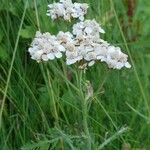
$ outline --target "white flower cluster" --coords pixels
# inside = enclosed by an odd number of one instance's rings
[[[63,54],[65,55],[66,59],[66,64],[69,65],[73,64],[77,62],[81,62],[80,64],[86,67],[94,65],[96,61],[99,61],[107,63],[109,68],[118,69],[120,69],[124,67],[129,68],[131,67],[127,60],[128,56],[126,54],[122,53],[120,48],[112,45],[102,39],[101,40],[100,34],[105,32],[101,27],[99,23],[97,23],[94,19],[92,20],[81,21],[73,25],[73,29],[72,33],[68,32],[64,32],[60,31],[56,36],[52,35],[49,33],[45,33],[43,34],[39,32],[37,32],[36,36],[31,45],[31,48],[28,50],[31,56],[31,58],[37,60],[38,62],[43,60],[44,61],[52,60],[56,58],[61,58]],[[78,18],[78,17],[82,20],[86,11],[87,11],[88,5],[86,4],[75,3],[73,4],[71,0],[60,0],[60,3],[56,3],[49,5],[50,10],[49,11],[49,15],[54,19],[58,18],[59,17],[64,17],[65,20],[69,20],[72,18],[70,17]]]
[[[104,44],[100,44],[97,48],[98,48],[97,55],[97,60],[101,60],[101,62],[105,62],[107,63],[109,68],[118,69],[120,69],[124,67],[128,68],[132,67],[131,66],[127,61],[128,56],[126,54],[122,53],[120,48],[118,47],[113,46],[107,43],[102,43]]]
[[[62,52],[66,51],[65,50],[65,49],[59,42],[56,37],[57,36],[52,35],[49,33],[48,32],[43,34],[38,31],[37,30],[36,35],[32,43],[30,48],[28,50],[30,54],[32,59],[37,60],[38,62],[43,60],[44,61],[52,60],[56,58],[61,58],[62,56]]]
[[[70,65],[80,61],[83,60],[88,66],[92,66],[95,62],[96,61],[106,62],[108,64],[109,68],[120,69],[125,66],[125,67],[129,68],[131,67],[129,63],[127,61],[127,55],[121,52],[121,48],[113,46],[108,43],[100,38],[100,34],[98,33],[104,33],[104,31],[100,26],[95,20],[86,20],[87,21],[76,23],[73,27],[73,34],[72,34],[68,32],[67,33],[61,32],[57,35],[57,38],[60,42],[65,47],[66,51],[66,61],[67,65]]]
[[[83,21],[84,20],[84,16],[87,12],[88,6],[86,3],[74,3],[70,0],[60,0],[60,2],[51,4],[48,5],[49,10],[48,8],[47,15],[50,16],[51,16],[52,20],[54,20],[60,17],[61,17],[65,20],[69,20],[70,22],[71,18],[78,18]]]

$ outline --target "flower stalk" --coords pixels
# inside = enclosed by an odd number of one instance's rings
[[[88,126],[88,100],[87,100],[83,90],[84,90],[83,87],[84,87],[85,79],[85,74],[84,70],[79,70],[79,80],[78,84],[80,91],[81,100],[82,110],[83,124],[84,132],[87,138],[86,142],[87,146],[87,149],[90,150],[91,150],[91,139],[90,132]]]

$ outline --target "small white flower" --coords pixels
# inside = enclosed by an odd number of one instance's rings
[[[47,55],[48,59],[52,60],[56,58],[55,57],[53,53],[48,53]]]
[[[94,65],[95,63],[95,61],[92,61],[88,63],[89,68],[90,67]]]
[[[73,64],[77,62],[77,59],[73,58],[75,59],[68,59],[66,60],[66,64],[69,65]]]
[[[61,44],[64,44],[69,43],[73,41],[73,35],[69,32],[64,32],[60,31],[57,35],[57,40],[60,41]]]
[[[48,58],[46,54],[43,54],[41,57],[43,61],[48,61]]]
[[[79,18],[82,22],[84,20],[84,16],[87,12],[88,6],[86,3],[80,4],[82,3],[74,3],[74,5],[73,9],[72,14],[71,14],[73,18]]]
[[[57,19],[59,17],[63,17],[64,12],[65,14],[65,9],[63,4],[59,3],[55,3],[48,5],[49,9],[47,12],[47,15],[50,16],[51,16],[52,20]]]
[[[57,52],[56,54],[55,52],[55,57],[57,58],[61,58],[62,57],[62,53],[61,52]]]
[[[126,62],[125,65],[126,68],[131,68],[131,64],[130,66],[129,62]]]
[[[104,31],[98,23],[93,19],[94,20],[85,20],[83,23],[82,21],[73,25],[73,33],[77,38],[82,37],[91,41],[96,41],[96,42],[100,40],[100,33],[105,33]]]
[[[96,60],[96,53],[94,52],[90,52],[86,54],[84,58],[84,59],[88,61],[95,60]]]

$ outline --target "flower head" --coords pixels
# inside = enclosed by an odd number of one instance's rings
[[[48,5],[49,10],[48,8],[47,15],[50,16],[51,16],[52,20],[54,20],[60,17],[61,17],[65,20],[66,20],[70,21],[72,17],[73,18],[78,18],[83,21],[84,20],[84,16],[87,12],[88,6],[88,4],[84,3],[74,3],[70,0],[60,0],[60,2],[51,4]]]
[[[36,35],[32,43],[30,48],[28,50],[30,54],[32,59],[39,61],[45,61],[52,60],[56,58],[61,58],[62,56],[62,52],[66,51],[65,50],[65,49],[60,43],[57,39],[56,36],[52,35],[49,33],[48,32],[44,33],[43,34],[38,31],[37,30]]]

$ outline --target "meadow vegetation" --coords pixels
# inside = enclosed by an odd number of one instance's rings
[[[30,58],[28,50],[37,30],[41,30],[41,32],[48,32],[56,34],[61,30],[66,31],[71,30],[71,27],[75,20],[71,23],[60,20],[53,22],[46,14],[48,4],[54,2],[51,0],[0,0],[0,150],[16,150],[20,149],[25,150],[86,150],[84,149],[98,150],[102,149],[107,150],[149,150],[150,148],[150,35],[150,0],[78,0],[78,2],[87,2],[90,6],[89,11],[86,18],[94,18],[100,23],[107,33],[103,35],[104,39],[122,48],[123,52],[129,54],[129,62],[133,65],[131,69],[114,70],[108,68],[104,63],[98,63],[88,69],[85,74],[80,71],[76,65],[68,66],[65,63],[64,58],[44,63],[38,63]],[[84,107],[86,96],[89,96],[86,107]]]

